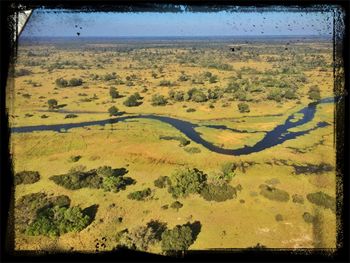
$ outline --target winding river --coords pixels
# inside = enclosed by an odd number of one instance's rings
[[[307,130],[295,132],[287,131],[290,129],[308,123],[314,118],[317,104],[334,103],[336,99],[332,97],[328,97],[316,102],[311,103],[297,112],[290,115],[283,124],[277,126],[273,129],[266,132],[265,136],[253,146],[246,146],[236,149],[227,149],[219,147],[203,139],[200,133],[195,130],[196,127],[201,127],[203,126],[223,130],[228,130],[241,133],[253,133],[255,132],[243,131],[230,128],[223,125],[202,125],[194,124],[190,122],[170,117],[155,115],[145,115],[127,116],[110,119],[94,121],[75,123],[48,125],[27,126],[19,127],[11,127],[11,133],[23,133],[37,131],[52,131],[61,132],[62,129],[67,130],[75,128],[90,126],[111,124],[131,119],[152,119],[168,123],[180,131],[193,141],[216,153],[228,155],[245,155],[261,151],[268,148],[275,146],[289,140],[294,139],[299,136],[306,134],[313,130],[330,125],[328,122],[320,122],[314,127]],[[302,118],[296,121],[292,121],[295,117],[296,113],[303,114]]]

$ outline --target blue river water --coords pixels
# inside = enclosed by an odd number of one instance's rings
[[[246,146],[236,149],[228,149],[217,146],[203,139],[200,133],[195,130],[195,128],[203,126],[223,130],[228,130],[241,133],[253,133],[255,132],[243,131],[230,128],[223,125],[202,125],[194,124],[190,122],[170,117],[155,115],[146,115],[126,116],[102,120],[84,122],[61,124],[14,127],[11,128],[11,133],[22,133],[38,131],[53,131],[60,132],[64,129],[66,131],[73,128],[85,127],[90,126],[111,124],[131,119],[152,119],[164,122],[169,124],[180,131],[190,139],[195,142],[214,152],[221,154],[238,156],[239,155],[245,155],[261,151],[268,148],[278,145],[288,140],[294,139],[300,136],[308,133],[313,130],[330,125],[328,122],[320,122],[314,127],[307,130],[295,132],[288,131],[288,130],[310,122],[314,118],[317,104],[334,103],[336,99],[332,97],[328,97],[316,102],[311,103],[297,112],[304,115],[297,121],[293,121],[295,113],[291,114],[284,123],[267,132],[263,138],[254,145],[250,146]]]

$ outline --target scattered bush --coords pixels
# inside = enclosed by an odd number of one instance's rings
[[[14,74],[15,77],[27,76],[32,74],[32,72],[30,70],[23,68],[16,70]]]
[[[68,86],[72,87],[81,86],[83,83],[82,79],[73,78],[69,80]]]
[[[154,185],[159,188],[164,188],[168,185],[169,181],[169,177],[167,176],[160,176],[159,178],[154,181]]]
[[[14,176],[14,183],[15,185],[24,184],[31,184],[36,182],[40,180],[40,176],[39,172],[35,171],[21,171],[23,172],[16,173]]]
[[[288,199],[290,198],[288,192],[276,188],[268,185],[263,184],[258,187],[261,189],[260,194],[265,197],[271,200],[276,201],[286,202],[290,200]]]
[[[115,99],[119,97],[119,93],[116,89],[115,87],[110,87],[109,93],[112,99]]]
[[[245,103],[241,102],[243,103],[239,103],[238,106],[238,108],[241,113],[246,113],[250,112],[249,105]]]
[[[58,101],[55,99],[49,99],[47,103],[48,103],[49,109],[51,109],[51,110],[56,108],[58,104]]]
[[[336,202],[335,198],[327,194],[320,191],[321,192],[310,193],[306,196],[309,202],[310,202],[318,206],[319,206],[323,207],[327,209],[327,208],[331,209],[335,214],[336,208]]]
[[[320,94],[320,90],[318,86],[315,85],[310,87],[308,92],[309,98],[310,99],[316,101],[320,100],[321,98]]]
[[[81,158],[81,156],[79,155],[75,156],[71,156],[69,159],[69,162],[78,162]]]
[[[316,218],[309,213],[310,212],[306,212],[303,214],[303,218],[306,223],[314,223],[315,219]]]
[[[108,109],[108,114],[109,112],[110,116],[118,116],[119,114],[119,109],[117,107],[113,106]]]
[[[183,207],[183,204],[178,201],[173,202],[170,206],[172,208],[178,210]]]
[[[279,222],[279,221],[283,221],[283,216],[281,214],[277,214],[275,217],[275,220]]]
[[[167,104],[167,102],[166,98],[162,95],[154,94],[152,97],[151,101],[151,105],[156,106],[163,106]]]
[[[194,112],[197,111],[193,108],[189,108],[185,111],[188,112]]]
[[[159,139],[164,140],[176,140],[180,142],[179,146],[182,147],[186,146],[190,144],[190,141],[183,137],[179,136],[160,136]]]
[[[196,154],[201,152],[201,150],[199,148],[195,147],[187,147],[189,148],[184,148],[185,151],[191,154]]]
[[[141,104],[137,99],[138,98],[134,95],[132,95],[128,97],[123,103],[125,106],[129,107],[133,107],[137,106]]]
[[[297,194],[293,194],[295,195],[292,195],[292,200],[294,203],[298,203],[302,204],[304,203],[304,199],[303,196]]]
[[[70,118],[75,118],[79,116],[75,114],[67,114],[65,117],[65,119]]]
[[[140,201],[144,201],[149,197],[151,196],[152,192],[150,188],[146,188],[146,189],[139,191],[132,192],[127,195],[127,198],[134,200]]]

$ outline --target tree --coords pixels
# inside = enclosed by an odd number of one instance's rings
[[[102,188],[106,191],[115,192],[119,192],[121,188],[121,186],[124,186],[124,182],[123,177],[109,176],[105,176],[104,178],[103,176]]]
[[[196,90],[196,91],[192,93],[191,98],[193,101],[198,102],[203,102],[207,101],[208,98],[207,97],[204,93],[205,92],[199,91],[201,90]]]
[[[82,85],[83,82],[82,79],[73,78],[69,80],[69,85],[67,85],[73,87]]]
[[[287,99],[297,99],[298,97],[295,91],[291,89],[289,89],[284,93],[284,97]]]
[[[109,93],[112,99],[115,99],[119,97],[119,93],[116,89],[115,87],[110,87]]]
[[[162,95],[154,94],[152,97],[151,104],[154,106],[163,106],[167,104],[167,102],[166,98]]]
[[[125,106],[130,107],[138,106],[140,104],[137,100],[137,97],[134,95],[132,95],[128,97],[123,103]]]
[[[170,230],[165,230],[162,234],[162,238],[161,247],[163,251],[174,251],[187,250],[189,247],[193,242],[192,231],[190,227],[188,226],[182,225],[184,226],[177,225],[176,227]]]
[[[178,201],[176,201],[172,203],[170,207],[174,209],[178,210],[183,207],[183,204]]]
[[[197,170],[199,169],[193,168],[195,169],[188,169],[178,170],[173,173],[170,178],[170,186],[168,190],[173,196],[175,198],[181,197],[185,197],[191,194],[195,193],[199,193],[207,179],[206,175],[201,171]]]
[[[59,87],[67,87],[68,85],[68,81],[62,78],[58,78],[57,80],[56,78],[55,84]]]
[[[310,99],[315,101],[320,100],[321,96],[320,95],[320,90],[318,86],[315,85],[310,87],[308,92],[309,98]]]
[[[243,103],[239,103],[238,106],[239,111],[242,113],[250,112],[249,105],[245,103],[241,102]]]
[[[117,107],[113,106],[109,108],[108,111],[111,117],[112,116],[117,116],[119,111]]]
[[[51,109],[51,110],[56,108],[58,104],[58,101],[55,99],[49,99],[48,102],[49,109]]]
[[[137,100],[141,100],[142,99],[141,95],[137,92],[133,94],[135,95],[133,96],[135,96]]]

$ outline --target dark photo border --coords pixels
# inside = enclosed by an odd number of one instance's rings
[[[208,2],[204,1],[107,1],[88,0],[82,1],[29,0],[12,1],[0,1],[1,19],[1,88],[0,92],[1,106],[1,176],[0,189],[1,199],[1,244],[0,259],[4,262],[87,262],[162,261],[197,261],[274,262],[350,262],[349,241],[349,122],[349,98],[348,94],[349,78],[349,24],[350,2],[334,0],[308,1],[215,1]],[[16,58],[17,43],[14,39],[17,34],[15,29],[18,22],[18,12],[42,7],[71,9],[75,11],[110,11],[127,12],[136,11],[177,12],[181,11],[174,5],[187,5],[192,12],[203,12],[224,10],[233,5],[244,6],[255,6],[262,9],[272,6],[296,7],[309,10],[322,6],[337,7],[343,12],[335,16],[333,36],[334,64],[333,68],[335,93],[340,99],[335,108],[335,129],[334,133],[336,145],[337,204],[337,247],[335,251],[327,249],[262,249],[258,248],[246,249],[234,249],[198,251],[188,251],[172,256],[164,256],[129,250],[122,250],[92,254],[73,252],[62,253],[14,251],[13,222],[11,212],[14,206],[13,195],[13,174],[9,143],[10,134],[6,104],[6,85],[13,85],[10,80],[13,73],[12,65]]]

